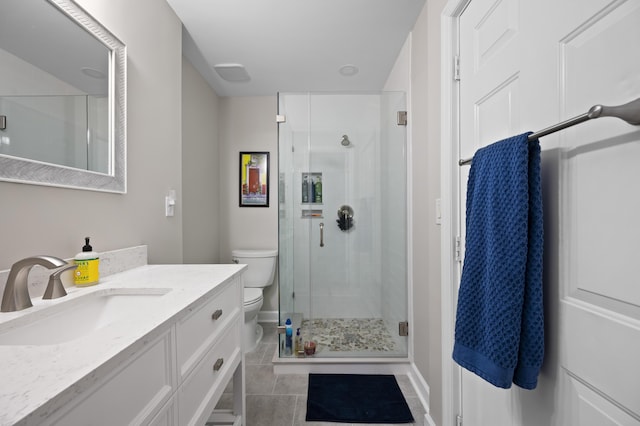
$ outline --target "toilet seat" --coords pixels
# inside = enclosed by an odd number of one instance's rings
[[[263,297],[263,293],[261,288],[244,288],[243,302],[245,307],[251,305],[262,302]]]

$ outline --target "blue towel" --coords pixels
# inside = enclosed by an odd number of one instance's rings
[[[473,158],[468,181],[466,220],[466,249],[457,307],[453,359],[460,365],[498,387],[510,388],[512,382],[525,389],[535,389],[544,353],[543,296],[542,285],[543,226],[540,169],[540,146],[538,140],[529,142],[527,133],[497,142],[478,150]]]

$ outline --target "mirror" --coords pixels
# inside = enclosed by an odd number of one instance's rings
[[[0,113],[0,180],[25,183],[122,193],[126,192],[126,46],[78,5],[71,0],[0,0]]]

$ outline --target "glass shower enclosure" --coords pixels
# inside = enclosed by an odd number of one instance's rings
[[[408,319],[407,208],[407,165],[406,126],[402,124],[402,114],[406,109],[406,94],[398,92],[374,93],[280,93],[278,97],[279,139],[279,320],[281,327],[291,320],[291,344],[285,334],[280,335],[280,357],[354,358],[406,357],[408,353],[408,338],[405,333]],[[305,342],[315,342],[315,353],[309,346],[307,355],[303,354]],[[298,339],[304,343],[298,347]]]

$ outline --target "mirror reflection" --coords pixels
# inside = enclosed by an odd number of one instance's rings
[[[121,192],[125,191],[124,147],[125,123],[125,46],[74,2],[62,0],[0,0],[0,115],[0,162],[4,170],[0,171],[0,179]],[[66,171],[67,168],[92,172],[91,176]],[[16,176],[6,175],[9,169],[17,169]],[[96,178],[93,174],[106,174],[105,178]],[[33,164],[39,164],[36,171]]]
[[[2,12],[0,19],[0,115],[4,116],[2,132],[0,138],[0,154],[8,155],[104,173],[108,173],[109,148],[108,143],[108,49],[78,25],[70,25],[69,18],[42,0],[2,0]]]

